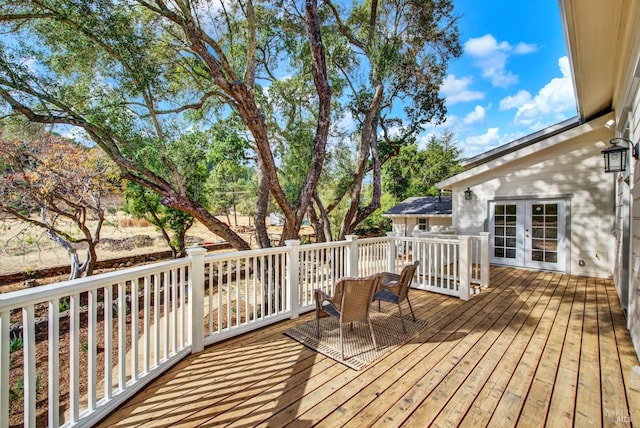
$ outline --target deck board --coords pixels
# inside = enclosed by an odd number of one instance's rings
[[[493,267],[491,271],[491,287],[467,301],[415,290],[410,295],[417,317],[428,321],[428,325],[417,338],[386,354],[364,370],[354,371],[284,336],[285,329],[311,318],[310,314],[211,346],[177,364],[100,423],[102,427],[219,426],[247,427],[302,426],[347,427],[376,426],[541,426],[630,425],[632,420],[640,420],[640,392],[630,388],[631,368],[638,363],[612,282],[608,280],[570,276],[556,273]]]

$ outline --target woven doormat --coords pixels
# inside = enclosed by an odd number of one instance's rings
[[[401,318],[395,314],[371,310],[370,315],[378,349],[374,348],[367,322],[358,322],[353,324],[353,330],[347,324],[343,325],[344,354],[345,358],[341,359],[340,341],[339,337],[340,327],[338,320],[333,317],[324,317],[320,319],[320,339],[316,333],[316,318],[286,330],[284,334],[293,339],[318,352],[355,370],[361,370],[381,356],[405,343],[418,335],[428,324],[424,321],[419,320],[415,322],[409,317],[403,317],[407,332],[403,332]]]

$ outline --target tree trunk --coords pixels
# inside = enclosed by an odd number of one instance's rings
[[[377,153],[377,133],[379,112],[383,97],[383,87],[382,83],[378,83],[372,100],[366,112],[362,128],[361,144],[359,157],[350,194],[350,205],[341,224],[339,238],[340,240],[344,239],[346,235],[351,234],[357,224],[355,221],[361,199],[362,185],[370,154],[374,151]],[[371,200],[373,205],[380,204],[380,195],[377,194],[378,201]],[[375,191],[373,197],[376,197]]]
[[[172,196],[163,197],[161,202],[168,207],[179,209],[190,214],[197,219],[208,229],[227,241],[231,245],[238,250],[249,250],[251,248],[247,242],[202,206],[188,198],[174,193]]]

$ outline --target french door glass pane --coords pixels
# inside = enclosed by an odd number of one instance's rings
[[[496,204],[494,212],[494,257],[501,258],[516,258],[516,234],[517,216],[516,205]]]
[[[551,203],[547,204],[531,204],[531,218],[532,222],[531,227],[531,260],[536,262],[557,263],[558,237],[557,229],[558,223],[558,203]]]

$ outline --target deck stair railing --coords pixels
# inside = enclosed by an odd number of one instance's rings
[[[418,238],[387,237],[362,239],[352,236],[338,242],[305,245],[289,240],[284,247],[208,255],[202,248],[190,248],[188,257],[0,295],[0,428],[5,428],[19,418],[24,426],[91,426],[121,405],[143,387],[189,354],[199,352],[207,345],[298,315],[313,308],[313,290],[318,287],[330,293],[338,277],[361,276],[383,271],[399,271],[414,260],[422,261],[412,287],[469,299],[472,290],[488,286],[488,238],[486,234],[477,237],[457,236]]]

